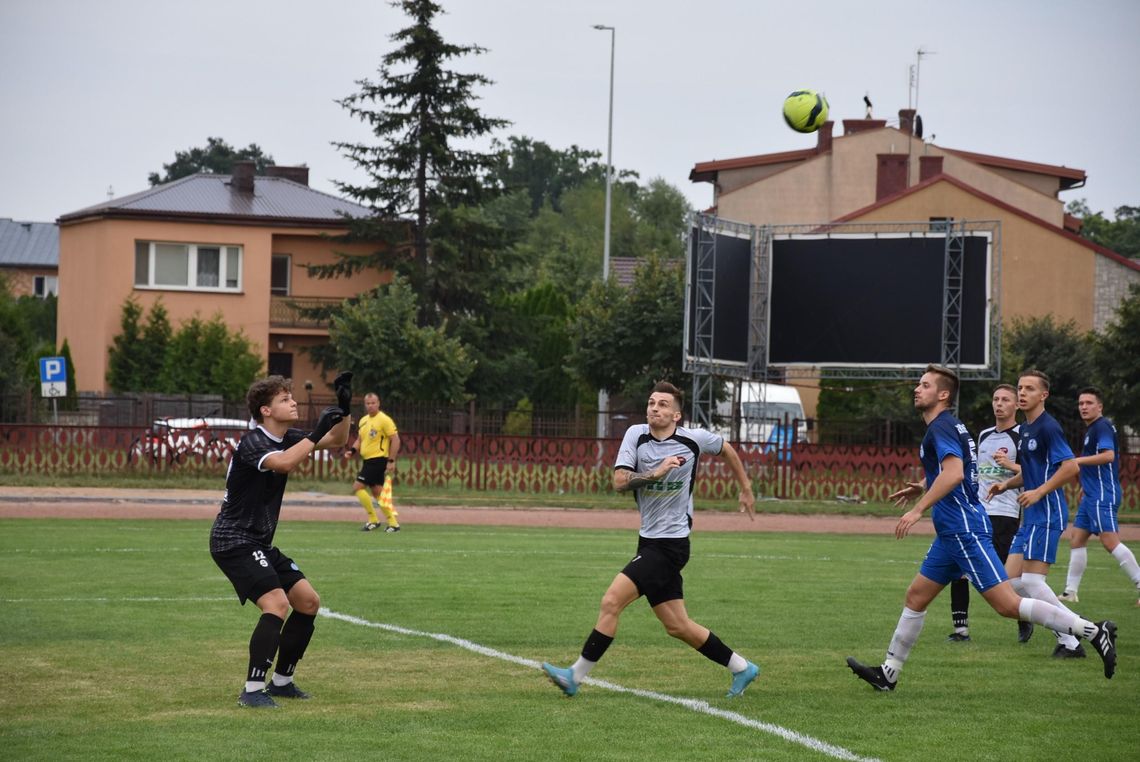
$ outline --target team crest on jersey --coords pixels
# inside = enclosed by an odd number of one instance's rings
[[[1083,441],[1083,443],[1086,447],[1088,445],[1089,441],[1089,436],[1086,435]]]
[[[1037,448],[1037,443],[1035,439],[1030,439],[1027,444],[1028,451],[1035,451]]]
[[[920,459],[924,457],[924,450],[921,444],[920,446],[919,455]]]

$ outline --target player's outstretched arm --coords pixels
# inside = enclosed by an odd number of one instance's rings
[[[924,512],[948,494],[964,480],[964,468],[961,458],[948,454],[941,462],[941,471],[913,508],[901,516],[896,526],[896,538],[901,539],[908,535],[910,530],[921,518]]]
[[[720,454],[727,462],[739,485],[738,503],[740,512],[747,513],[751,521],[755,521],[755,513],[754,509],[755,501],[751,482],[744,467],[743,463],[735,449],[725,440]]]

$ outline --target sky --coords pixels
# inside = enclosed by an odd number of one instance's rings
[[[438,0],[445,11],[436,24],[449,43],[486,47],[485,54],[453,61],[453,69],[487,75],[494,83],[478,90],[483,113],[513,123],[497,136],[524,135],[563,150],[573,145],[606,153],[612,34],[592,28],[596,23],[614,27],[613,164],[649,180],[659,176],[682,191],[696,209],[712,204],[712,185],[687,180],[697,162],[813,147],[817,138],[792,132],[781,120],[781,102],[791,90],[808,87],[825,93],[840,136],[842,119],[864,117],[863,96],[870,95],[875,116],[896,124],[899,110],[917,102],[927,140],[944,147],[1083,169],[1087,185],[1061,194],[1063,202],[1085,198],[1093,212],[1140,205],[1140,158],[1136,138],[1140,107],[1140,4],[1134,0],[993,0],[852,2],[845,0]],[[395,48],[389,36],[410,23],[400,10],[373,0],[0,0],[0,218],[46,222],[95,203],[147,189],[147,175],[213,135],[239,148],[255,142],[281,165],[308,165],[312,187],[336,194],[334,181],[359,182],[362,175],[330,142],[369,140],[369,131],[334,101],[357,91],[356,80],[375,77],[381,57]],[[919,49],[923,50],[916,93],[909,80]]]

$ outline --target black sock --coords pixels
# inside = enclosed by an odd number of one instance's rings
[[[710,631],[708,638],[703,645],[696,649],[705,657],[723,666],[727,667],[733,653],[731,649],[724,644],[714,633]]]
[[[954,628],[968,628],[969,591],[970,585],[968,579],[960,578],[953,581],[950,586],[951,598],[951,611]]]
[[[269,613],[263,613],[258,622],[252,634],[249,644],[249,667],[247,675],[247,681],[266,681],[268,673],[278,649],[283,621],[280,617]]]
[[[601,633],[595,629],[591,632],[582,649],[581,656],[588,661],[594,662],[598,662],[604,654],[615,638]]]
[[[297,664],[303,656],[312,636],[314,629],[315,616],[293,611],[285,623],[281,632],[279,656],[276,672],[281,675],[290,676],[294,673]]]

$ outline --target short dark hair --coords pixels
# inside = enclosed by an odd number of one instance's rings
[[[994,388],[993,393],[995,393],[1000,390],[1006,390],[1012,392],[1016,398],[1017,391],[1015,386],[1011,384],[1007,383],[1001,383]]]
[[[261,407],[270,404],[275,396],[283,391],[291,392],[292,381],[279,375],[271,375],[254,383],[249,387],[246,397],[248,407],[251,417],[258,422],[262,422]]]
[[[1019,378],[1032,376],[1040,379],[1045,391],[1050,391],[1050,378],[1042,371],[1035,368],[1031,368],[1021,372]]]
[[[935,364],[929,364],[924,371],[927,373],[932,373],[936,375],[936,386],[939,391],[948,391],[950,394],[950,404],[953,405],[953,401],[958,392],[959,384],[959,378],[956,372],[949,368]]]
[[[1086,386],[1078,391],[1078,396],[1087,394],[1095,396],[1099,404],[1103,404],[1103,396],[1100,390],[1096,387],[1090,386]]]
[[[658,381],[650,393],[665,393],[673,396],[678,409],[683,409],[684,399],[683,393],[680,389],[669,382],[665,381]]]

